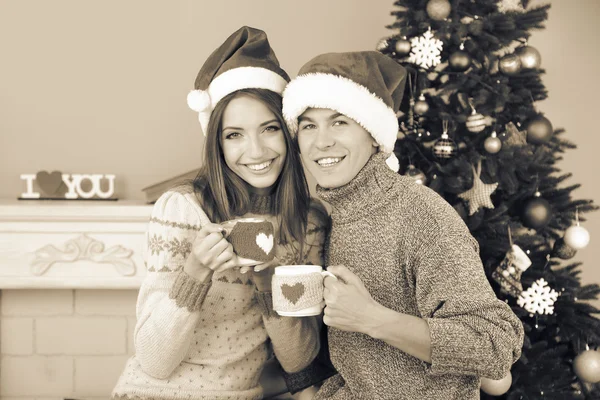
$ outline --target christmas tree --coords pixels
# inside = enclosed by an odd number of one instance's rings
[[[589,200],[573,199],[572,193],[580,185],[565,183],[571,174],[561,172],[557,165],[566,150],[574,149],[575,145],[564,138],[563,129],[553,129],[551,121],[536,108],[536,102],[547,98],[547,92],[542,82],[543,72],[540,53],[526,42],[532,31],[544,28],[550,5],[532,7],[527,0],[396,0],[393,12],[396,21],[388,27],[395,32],[378,43],[377,49],[405,66],[408,71],[405,100],[398,115],[401,127],[396,147],[402,174],[430,187],[446,199],[462,217],[480,246],[480,253],[487,276],[498,297],[508,303],[523,322],[526,335],[521,358],[514,364],[509,375],[498,382],[482,377],[482,398],[529,399],[600,399],[600,320],[591,315],[600,311],[588,303],[600,294],[599,285],[582,286],[579,276],[581,264],[567,261],[588,244],[590,237],[583,225],[583,214],[598,208]]]

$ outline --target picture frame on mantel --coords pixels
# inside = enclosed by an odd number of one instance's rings
[[[48,171],[40,171],[35,174],[21,174],[19,178],[25,182],[25,191],[16,199],[21,200],[84,200],[115,201],[119,199],[115,195],[115,175],[111,174],[69,174],[58,171],[46,172]]]

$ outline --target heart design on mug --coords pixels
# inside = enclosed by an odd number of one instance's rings
[[[256,244],[268,255],[272,249],[274,244],[274,242],[273,235],[271,234],[267,236],[266,234],[261,232],[256,237]]]
[[[287,284],[282,284],[281,287],[282,293],[285,298],[295,305],[300,298],[301,298],[305,291],[305,287],[302,283],[298,282],[292,286]]]
[[[59,171],[54,171],[50,173],[46,171],[39,171],[36,175],[36,181],[39,187],[46,195],[51,196],[60,196],[66,194],[66,187],[62,179],[62,173]]]

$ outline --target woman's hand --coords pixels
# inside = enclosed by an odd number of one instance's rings
[[[222,226],[210,223],[203,226],[197,235],[192,245],[192,250],[186,261],[184,268],[185,272],[199,280],[206,281],[211,276],[213,272],[221,272],[238,266],[238,261],[237,257],[233,251],[232,245],[224,238],[223,234],[224,230]]]
[[[276,256],[274,259],[268,262],[256,265],[254,268],[251,268],[252,272],[252,280],[259,291],[264,292],[271,292],[271,285],[272,277],[274,273],[274,267],[279,266],[279,261]]]

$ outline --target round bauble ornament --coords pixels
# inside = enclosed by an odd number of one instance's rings
[[[463,50],[454,51],[450,56],[448,60],[450,66],[454,71],[461,72],[465,71],[471,67],[472,59],[469,53]]]
[[[596,350],[587,350],[576,356],[573,362],[573,369],[578,378],[587,383],[596,383],[600,382],[600,352]]]
[[[435,143],[433,147],[433,152],[435,156],[439,159],[449,159],[455,156],[457,149],[457,145],[453,140],[449,138],[448,134],[445,131],[441,136]]]
[[[412,179],[415,183],[420,184],[426,184],[427,178],[425,174],[422,171],[411,164],[411,165],[408,166],[406,171],[404,175]]]
[[[496,132],[492,132],[491,136],[487,138],[484,142],[484,147],[487,152],[491,154],[495,154],[499,152],[501,150],[502,144],[501,140],[498,138]]]
[[[552,210],[549,202],[538,195],[538,196],[527,201],[524,206],[521,217],[524,225],[530,228],[537,229],[545,227],[550,221],[552,217]]]
[[[484,22],[480,19],[474,19],[469,23],[468,28],[469,32],[474,36],[478,36],[483,32]]]
[[[478,113],[473,109],[472,113],[467,118],[465,123],[467,130],[473,133],[478,133],[482,131],[486,128],[486,119],[483,115]]]
[[[389,50],[389,39],[387,38],[383,38],[379,40],[376,46],[376,50],[380,52],[385,52]]]
[[[498,67],[501,72],[506,75],[511,76],[515,75],[519,73],[521,69],[521,61],[519,56],[515,54],[508,54],[499,59]]]
[[[540,68],[541,62],[541,56],[538,50],[531,46],[521,46],[516,49],[515,52],[519,57],[521,62],[521,69],[536,69]]]
[[[445,19],[450,15],[451,9],[451,3],[447,0],[429,0],[426,6],[426,12],[430,18],[437,21],[441,21]]]
[[[425,96],[422,94],[420,94],[418,99],[415,103],[413,107],[414,112],[418,115],[422,115],[426,113],[429,109],[429,105],[426,100]]]
[[[496,396],[500,396],[506,393],[510,389],[512,382],[512,376],[510,371],[507,376],[499,380],[494,380],[487,378],[481,378],[481,390],[489,395]]]
[[[527,136],[527,142],[533,144],[540,144],[549,141],[553,134],[553,128],[551,122],[546,118],[540,115],[528,121],[526,126]]]
[[[558,238],[555,242],[553,246],[552,254],[555,256],[565,260],[573,258],[576,254],[576,250],[572,248],[565,243],[563,238]]]
[[[410,41],[405,38],[399,38],[395,43],[395,53],[399,56],[405,56],[409,54],[411,50],[411,45]]]
[[[565,232],[564,239],[565,244],[574,249],[577,250],[584,248],[589,244],[590,239],[590,235],[588,231],[583,227],[578,225],[570,226]]]

